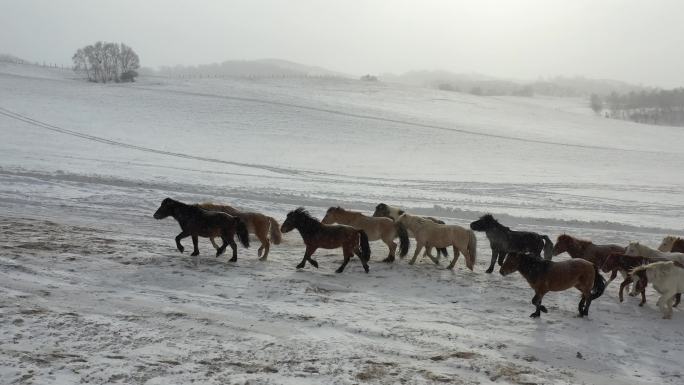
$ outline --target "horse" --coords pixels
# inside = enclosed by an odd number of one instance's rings
[[[634,281],[633,276],[629,274],[630,270],[642,265],[647,264],[651,261],[647,258],[636,256],[629,256],[622,253],[613,253],[606,258],[601,266],[601,270],[605,273],[611,272],[610,280],[606,284],[606,286],[616,278],[618,271],[623,275],[623,281],[620,285],[619,294],[619,301],[623,303],[623,292],[624,288]],[[640,292],[641,294],[641,301],[638,306],[642,306],[646,302],[645,289],[645,285]],[[637,290],[636,282],[633,288],[635,295]],[[630,295],[634,295],[631,292]]]
[[[658,248],[659,251],[664,252],[684,252],[684,239],[674,236],[665,236],[662,241]]]
[[[372,217],[384,217],[389,218],[395,221],[399,218],[399,216],[405,213],[405,211],[399,208],[380,203],[376,207]],[[438,255],[437,256],[437,260],[439,260],[440,255],[447,257],[448,256],[448,252],[446,248],[437,248]],[[421,217],[438,224],[445,224],[445,222],[436,218],[428,216]],[[425,255],[430,255],[430,258],[434,260],[431,256],[431,246],[426,246]],[[416,237],[409,231],[409,235],[414,238]]]
[[[624,247],[614,244],[598,245],[591,242],[592,241],[578,239],[566,234],[563,234],[558,236],[555,244],[553,248],[553,256],[556,256],[566,251],[572,258],[581,258],[593,263],[598,266],[601,266],[607,257],[613,253],[624,253],[625,249]]]
[[[179,223],[182,231],[175,238],[177,248],[181,253],[184,252],[184,247],[180,244],[181,239],[191,236],[194,248],[194,252],[190,255],[197,257],[199,254],[198,243],[198,237],[221,237],[224,243],[217,249],[216,257],[220,256],[229,244],[233,252],[231,262],[237,261],[237,246],[234,240],[234,235],[237,234],[239,240],[245,248],[249,248],[249,238],[246,224],[239,218],[220,212],[208,211],[194,205],[189,205],[166,197],[152,217],[158,220],[171,216]]]
[[[247,226],[248,233],[253,234],[258,238],[261,244],[258,250],[258,255],[262,261],[267,260],[270,248],[271,242],[276,245],[280,244],[282,240],[282,235],[280,231],[280,226],[274,218],[255,212],[246,212],[240,211],[228,205],[221,205],[210,203],[202,203],[197,206],[206,210],[213,211],[223,212],[241,219]],[[213,237],[209,237],[212,244],[217,250],[219,247]]]
[[[432,246],[445,248],[449,246],[453,246],[454,257],[447,269],[453,269],[459,257],[459,252],[463,253],[465,257],[467,267],[472,271],[476,260],[476,237],[474,231],[455,225],[448,225],[438,224],[424,218],[404,213],[397,218],[397,222],[403,225],[415,235],[417,245],[415,250],[414,255],[409,264],[414,264],[422,248],[428,245]],[[428,256],[436,263],[435,259],[428,252]]]
[[[676,261],[680,263],[680,264],[684,264],[684,253],[678,252],[662,252],[641,244],[638,242],[630,242],[625,251],[625,255],[636,256],[641,256],[652,260],[653,261]]]
[[[537,309],[529,316],[535,318],[540,317],[540,312],[547,313],[547,309],[541,303],[545,294],[550,291],[563,291],[573,287],[577,288],[582,294],[578,307],[580,317],[587,316],[591,302],[602,295],[605,288],[605,281],[593,264],[583,259],[573,259],[557,262],[542,259],[535,254],[512,252],[508,253],[500,269],[500,275],[505,276],[516,271],[521,273],[535,293],[532,302]]]
[[[492,252],[491,263],[485,273],[492,273],[496,260],[501,266],[507,253],[524,253],[528,252],[541,257],[541,251],[544,250],[544,259],[551,260],[553,249],[553,242],[545,235],[541,235],[533,232],[521,231],[515,231],[501,224],[490,214],[486,214],[470,224],[470,228],[475,231],[484,231],[489,241]]]
[[[389,255],[382,261],[389,263],[394,262],[397,245],[393,240],[399,236],[400,244],[400,257],[405,257],[408,252],[409,246],[409,240],[406,228],[402,225],[388,218],[382,217],[370,217],[358,212],[344,209],[339,207],[331,207],[327,210],[326,214],[321,222],[323,224],[330,224],[337,223],[350,226],[359,229],[364,230],[368,237],[369,241],[381,240],[389,247]]]
[[[657,302],[657,305],[663,314],[663,319],[670,319],[672,316],[672,308],[675,295],[684,291],[684,265],[676,261],[666,261],[662,262],[657,262],[637,267],[633,269],[631,274],[638,277],[637,287],[642,291],[650,281],[654,287],[661,295]]]
[[[343,250],[344,260],[340,267],[336,270],[336,273],[342,273],[352,256],[356,254],[361,261],[365,272],[369,272],[368,260],[369,260],[371,253],[367,235],[365,231],[344,225],[329,225],[320,223],[317,219],[310,215],[302,206],[294,210],[289,212],[281,227],[281,232],[286,233],[296,229],[298,230],[306,246],[305,254],[302,260],[296,267],[300,269],[304,268],[307,261],[318,269],[318,263],[310,257],[318,248],[333,249],[341,247]]]

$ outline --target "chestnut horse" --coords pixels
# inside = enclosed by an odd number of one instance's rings
[[[409,240],[407,231],[405,227],[389,218],[381,217],[370,217],[358,212],[344,209],[339,207],[331,207],[327,210],[326,214],[321,222],[323,224],[330,224],[337,223],[354,227],[365,231],[368,236],[369,241],[381,240],[388,246],[389,250],[388,257],[382,261],[387,263],[394,262],[397,245],[393,240],[399,236],[400,242],[400,257],[405,257],[408,252],[409,246]]]
[[[593,263],[598,266],[601,266],[606,258],[613,253],[624,253],[625,247],[613,244],[599,245],[592,243],[591,241],[578,239],[566,234],[563,234],[558,236],[553,249],[553,255],[556,256],[566,251],[572,258],[581,258]]]
[[[623,277],[623,281],[620,285],[619,294],[619,301],[623,303],[623,291],[630,283],[634,281],[633,277],[630,273],[634,268],[651,262],[649,259],[637,256],[629,256],[622,253],[613,253],[606,258],[601,266],[601,270],[605,273],[611,272],[610,278],[607,284],[616,278],[618,272],[620,272]],[[638,306],[642,306],[646,302],[645,291],[645,285],[640,292],[641,294],[641,301]],[[636,292],[637,286],[635,282],[634,289]],[[630,295],[634,295],[631,292]]]
[[[558,262],[543,259],[535,254],[521,253],[508,253],[500,270],[500,275],[505,276],[518,270],[535,292],[532,302],[537,309],[529,316],[535,318],[540,316],[540,312],[546,313],[547,309],[541,304],[544,295],[550,291],[563,291],[573,287],[577,288],[582,294],[578,308],[580,317],[587,316],[591,302],[602,295],[605,288],[605,281],[596,268],[592,263],[582,259],[574,259]]]
[[[335,272],[340,274],[344,269],[353,255],[356,254],[361,261],[365,272],[369,272],[368,260],[369,260],[371,253],[367,235],[365,231],[344,225],[328,225],[320,223],[317,219],[311,216],[302,206],[288,213],[286,219],[281,226],[281,230],[284,234],[294,229],[298,230],[306,246],[305,254],[301,262],[297,265],[297,269],[304,268],[307,261],[318,269],[318,263],[310,257],[318,248],[333,249],[341,247],[343,250],[344,260],[342,264]]]
[[[169,198],[165,198],[162,203],[153,216],[157,220],[172,216],[179,224],[182,231],[175,239],[178,250],[182,253],[184,249],[179,240],[191,236],[194,248],[194,250],[191,256],[199,256],[198,243],[198,237],[222,237],[223,245],[216,251],[216,257],[222,254],[229,244],[232,249],[233,255],[230,261],[233,262],[237,260],[237,247],[233,237],[237,233],[238,238],[245,248],[249,247],[249,239],[246,225],[240,218],[234,217],[224,213],[205,210],[194,205],[189,205]],[[198,263],[198,259],[194,262]]]
[[[282,240],[282,235],[280,231],[280,226],[274,218],[255,212],[246,212],[238,210],[228,205],[221,205],[210,203],[203,203],[196,205],[206,210],[213,211],[223,212],[241,219],[246,224],[248,232],[255,235],[261,243],[261,245],[258,250],[258,255],[263,262],[267,259],[270,248],[271,242],[276,245],[280,244]],[[219,247],[215,242],[213,237],[210,237],[210,241],[217,250]]]
[[[684,239],[678,237],[672,236],[665,236],[657,250],[664,252],[684,252]]]

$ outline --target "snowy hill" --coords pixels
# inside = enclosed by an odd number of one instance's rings
[[[284,244],[273,247],[268,263],[256,261],[257,240],[249,250],[240,249],[237,264],[214,258],[208,241],[200,240],[201,266],[173,249],[177,226],[172,220],[155,221],[151,215],[165,196],[192,202],[211,200],[270,214],[281,222],[288,210],[303,204],[320,217],[328,206],[339,205],[369,212],[379,202],[394,203],[415,212],[438,216],[450,223],[465,225],[484,212],[492,212],[508,226],[547,233],[552,239],[565,232],[602,243],[638,240],[655,246],[664,235],[684,233],[684,181],[679,177],[684,166],[684,129],[604,119],[591,114],[583,99],[483,97],[403,85],[332,78],[272,79],[190,79],[142,77],[137,83],[100,85],[76,80],[70,72],[0,62],[0,205],[3,222],[0,261],[1,319],[0,382],[71,383],[77,382],[182,383],[441,383],[675,384],[680,382],[684,313],[676,310],[672,321],[660,320],[652,290],[643,309],[631,297],[618,304],[616,282],[593,304],[589,320],[575,318],[578,292],[553,293],[545,299],[549,312],[540,320],[529,320],[531,290],[519,275],[484,274],[490,253],[486,238],[478,233],[478,261],[474,272],[466,271],[460,260],[454,273],[424,261],[411,267],[403,259],[392,265],[381,264],[385,245],[374,243],[370,274],[365,275],[356,259],[342,275],[333,274],[341,253],[317,251],[321,269],[295,270],[304,249],[297,232],[286,234]]]

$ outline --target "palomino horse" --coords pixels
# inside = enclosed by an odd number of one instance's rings
[[[176,219],[180,226],[182,231],[175,239],[178,250],[182,253],[184,249],[179,240],[191,236],[194,248],[194,250],[191,256],[199,256],[198,243],[198,237],[221,237],[223,241],[223,245],[217,250],[216,257],[222,254],[228,245],[230,245],[233,253],[231,260],[233,262],[237,260],[237,247],[233,237],[237,233],[238,238],[245,248],[249,247],[249,239],[246,225],[240,218],[234,217],[224,213],[209,211],[205,210],[194,205],[188,205],[170,198],[166,198],[162,202],[160,206],[153,216],[156,219],[162,219],[171,216]]]
[[[389,250],[388,257],[382,262],[394,262],[397,245],[393,240],[399,236],[400,242],[400,255],[402,258],[408,253],[409,245],[409,240],[406,228],[402,225],[388,218],[380,217],[369,217],[359,212],[343,209],[339,207],[331,207],[327,210],[326,214],[321,223],[326,224],[338,223],[366,231],[369,241],[381,240],[388,246]]]
[[[318,248],[333,249],[341,247],[343,250],[344,260],[342,264],[335,272],[342,273],[354,253],[358,256],[366,273],[369,271],[368,261],[371,253],[368,241],[368,237],[364,231],[345,225],[328,225],[320,223],[317,219],[313,217],[302,207],[288,213],[286,219],[281,226],[281,230],[284,234],[296,228],[300,233],[306,246],[306,250],[303,259],[297,266],[298,269],[304,268],[307,261],[318,269],[318,263],[310,257]]]
[[[499,273],[504,276],[517,271],[521,273],[535,293],[532,302],[537,309],[529,316],[534,318],[539,317],[541,312],[547,313],[547,309],[541,303],[545,294],[550,291],[563,291],[573,287],[577,288],[582,294],[578,307],[580,317],[587,316],[591,302],[602,295],[605,288],[605,281],[596,268],[592,263],[582,259],[572,259],[559,262],[555,262],[548,260],[543,260],[537,255],[525,253],[508,253]]]
[[[680,264],[684,264],[684,253],[676,252],[663,252],[653,249],[638,242],[630,242],[625,251],[625,255],[636,256],[641,256],[652,260],[653,261],[676,261],[680,263]]]
[[[223,212],[241,219],[246,224],[248,232],[255,235],[261,243],[261,245],[258,250],[258,255],[261,260],[267,260],[271,242],[277,246],[282,240],[282,235],[280,231],[280,226],[274,218],[255,212],[246,212],[240,211],[228,205],[219,205],[211,203],[202,203],[197,206],[210,211]],[[212,236],[210,240],[213,246],[217,249],[220,248],[215,242]]]
[[[632,275],[638,277],[637,287],[643,291],[650,280],[653,286],[661,295],[657,303],[657,305],[663,313],[663,318],[668,319],[672,317],[672,312],[673,302],[676,295],[684,291],[684,265],[676,261],[666,261],[664,262],[657,262],[646,265],[639,266],[632,271]]]
[[[684,239],[678,237],[672,236],[665,236],[657,250],[664,252],[684,252]]]
[[[551,240],[545,235],[541,235],[533,232],[519,231],[515,231],[501,224],[490,214],[486,214],[479,219],[469,224],[471,229],[477,231],[484,231],[489,240],[492,253],[491,263],[485,273],[491,273],[498,258],[499,265],[502,265],[504,257],[510,252],[517,253],[531,253],[541,257],[542,249],[544,252],[544,258],[550,260],[552,256],[553,244]]]
[[[415,235],[417,245],[415,250],[414,255],[409,264],[414,264],[422,248],[428,245],[436,247],[444,247],[453,246],[454,257],[448,268],[453,269],[459,257],[459,252],[463,253],[465,257],[467,267],[472,271],[476,260],[476,238],[473,231],[456,225],[448,225],[438,224],[424,218],[404,213],[397,218],[397,222],[403,225]],[[440,262],[429,254],[427,255],[436,263]]]
[[[405,213],[405,211],[399,208],[380,203],[376,207],[372,217],[384,217],[389,218],[395,221],[399,218],[399,216]],[[445,257],[449,255],[446,248],[437,248],[438,253],[437,256],[437,261],[441,255]],[[433,217],[425,216],[421,217],[438,224],[445,224],[445,222]],[[425,255],[431,255],[431,245],[426,247]],[[411,237],[415,238],[414,234],[409,232]]]
[[[581,258],[593,263],[598,266],[601,266],[607,257],[613,253],[624,253],[625,247],[613,244],[600,245],[592,243],[591,241],[578,239],[566,234],[559,235],[553,248],[553,256],[556,256],[566,251],[572,258]]]

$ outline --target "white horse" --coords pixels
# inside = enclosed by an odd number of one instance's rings
[[[681,240],[681,238],[674,236],[669,235],[663,238],[660,245],[659,244],[658,250],[662,252],[671,252],[673,247],[676,242]]]
[[[625,255],[632,256],[639,256],[651,259],[655,261],[676,261],[680,263],[680,264],[684,264],[684,253],[672,252],[664,252],[650,248],[650,247],[643,245],[638,242],[631,242],[625,250]]]
[[[408,264],[414,264],[422,248],[431,246],[439,248],[453,247],[454,257],[448,268],[453,269],[459,257],[459,251],[464,254],[466,261],[466,265],[472,272],[476,257],[476,237],[474,231],[455,225],[450,225],[438,224],[424,218],[404,213],[398,217],[397,222],[403,225],[415,235],[417,245],[412,259]],[[432,262],[439,263],[430,254],[427,255],[434,261]]]
[[[635,268],[631,273],[633,277],[639,277],[639,285],[641,290],[650,281],[653,286],[661,295],[657,303],[659,308],[663,314],[663,318],[668,319],[672,318],[672,307],[675,295],[684,291],[684,266],[674,261],[669,261],[665,262],[657,262]]]

